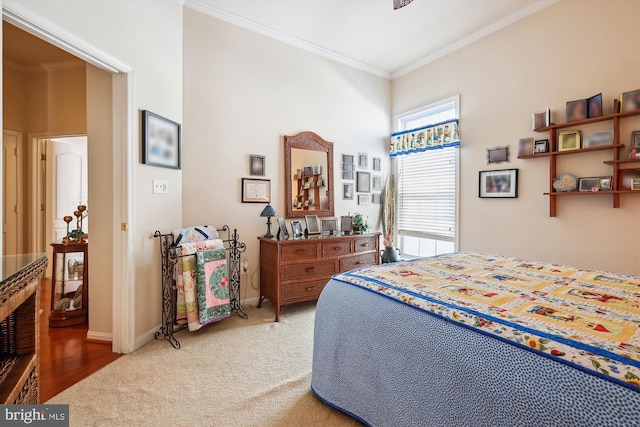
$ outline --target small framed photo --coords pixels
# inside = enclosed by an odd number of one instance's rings
[[[373,175],[372,178],[372,183],[371,188],[372,186],[372,191],[381,191],[382,187],[382,176],[380,175]]]
[[[593,96],[587,99],[588,109],[588,118],[603,116],[602,99],[602,93]]]
[[[354,172],[343,172],[342,175],[342,179],[345,180],[354,180]]]
[[[381,194],[379,193],[372,193],[371,196],[371,203],[374,204],[381,204]]]
[[[636,179],[640,179],[640,169],[624,169],[620,171],[619,184],[618,188],[623,189],[630,190],[632,185],[632,181]]]
[[[307,234],[311,235],[316,234],[321,234],[319,219],[317,215],[305,215],[305,220],[306,224]]]
[[[608,176],[606,177],[601,177],[600,176],[598,185],[599,191],[611,191],[612,189],[612,176]]]
[[[640,190],[640,178],[635,178],[631,180],[631,190]]]
[[[545,139],[541,140],[536,140],[534,143],[534,154],[548,153],[549,151],[549,141],[548,139]]]
[[[341,216],[341,232],[346,235],[350,234],[352,230],[353,224],[353,217],[351,216]]]
[[[372,165],[373,171],[381,171],[381,158],[375,157],[373,157],[372,160]]]
[[[337,218],[333,217],[324,217],[322,218],[321,219],[321,227],[322,233],[327,233],[331,235],[335,234],[335,233],[337,229]]]
[[[181,169],[181,125],[175,122],[151,112],[147,110],[142,110],[142,163],[153,166],[157,166],[175,169]]]
[[[560,132],[558,135],[558,151],[576,150],[581,148],[581,140],[579,131],[569,131],[565,132]]]
[[[566,102],[566,121],[569,122],[575,121],[582,120],[586,119],[588,115],[588,108],[586,99],[572,101]]]
[[[585,135],[582,142],[582,148],[589,148],[598,146],[613,145],[613,130],[607,130],[609,131],[604,131]]]
[[[358,153],[358,168],[361,169],[367,169],[368,167],[368,155],[365,153]]]
[[[285,240],[289,239],[289,235],[286,224],[285,218],[282,217],[277,219],[278,225],[277,239],[280,240]]]
[[[342,166],[342,170],[346,172],[353,172],[355,168],[353,163],[343,163]]]
[[[508,169],[504,170],[479,171],[479,198],[517,198],[518,178],[518,169]]]
[[[292,228],[292,231],[294,238],[299,238],[303,236],[303,232],[302,228],[301,221],[297,220],[293,220],[291,224]]]
[[[352,183],[347,183],[343,184],[343,199],[346,200],[353,200],[354,192],[354,184]]]
[[[270,191],[271,181],[267,179],[256,179],[242,178],[242,203],[270,203]]]
[[[519,141],[519,145],[518,156],[532,155],[533,154],[534,144],[534,138],[530,137],[532,138],[521,138]]]
[[[257,155],[250,155],[250,175],[255,176],[265,176],[265,156]]]
[[[493,164],[505,162],[509,162],[509,146],[503,147],[498,147],[490,149],[487,149],[487,164]]]
[[[358,205],[368,205],[370,199],[368,194],[364,194],[366,195],[358,195]]]
[[[354,162],[354,157],[353,155],[343,154],[342,157],[342,162],[345,163],[349,163],[353,164]]]
[[[627,92],[622,93],[620,97],[620,104],[621,112],[625,112],[634,111],[640,109],[640,89],[635,89],[635,90]]]
[[[370,187],[371,181],[370,183],[370,178],[371,174],[368,172],[357,172],[356,175],[356,191],[359,192],[363,192],[367,193],[371,191]]]
[[[599,191],[599,184],[600,178],[596,177],[589,177],[585,178],[579,178],[578,183],[578,192],[595,192]]]
[[[532,118],[532,130],[538,130],[550,126],[550,110],[548,107],[545,111],[537,113],[533,113]]]
[[[629,156],[630,159],[640,159],[640,131],[633,131],[631,137]]]

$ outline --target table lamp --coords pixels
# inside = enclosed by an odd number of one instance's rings
[[[270,229],[271,225],[271,217],[277,216],[276,212],[273,207],[269,204],[267,204],[260,214],[261,217],[267,217],[267,233],[262,237],[268,238],[272,238],[274,237],[271,233]]]

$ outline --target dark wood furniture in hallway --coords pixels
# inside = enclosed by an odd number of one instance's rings
[[[87,340],[88,324],[84,324],[60,328],[49,328],[49,322],[51,290],[51,279],[41,279],[40,305],[41,311],[39,320],[40,328],[40,400],[42,404],[64,390],[92,374],[122,356],[111,351],[111,343],[104,343]]]

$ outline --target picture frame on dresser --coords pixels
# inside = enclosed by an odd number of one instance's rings
[[[290,237],[287,229],[286,222],[284,217],[279,217],[277,220],[279,229],[278,227],[277,238],[279,240],[286,240]]]
[[[321,228],[322,234],[326,234],[333,235],[336,233],[337,227],[337,218],[335,217],[325,217],[321,218]]]
[[[305,215],[306,229],[306,234],[310,235],[314,235],[322,233],[321,232],[320,225],[318,216],[316,215]]]
[[[294,239],[295,238],[300,238],[303,236],[303,232],[302,228],[301,221],[297,220],[293,220],[291,223],[292,231]]]

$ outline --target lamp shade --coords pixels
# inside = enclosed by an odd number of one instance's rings
[[[265,206],[260,215],[262,217],[272,217],[277,215],[277,214],[274,208],[269,204]]]

